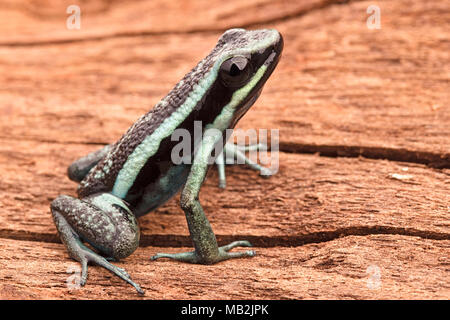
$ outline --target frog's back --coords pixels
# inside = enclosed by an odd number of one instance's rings
[[[144,190],[170,173],[171,167],[175,166],[171,160],[171,150],[176,142],[172,142],[170,135],[173,129],[166,129],[163,123],[168,123],[176,110],[170,103],[160,102],[153,110],[144,115],[130,127],[120,140],[115,143],[107,154],[98,163],[80,183],[77,191],[80,198],[103,192],[109,192],[121,198],[131,202],[136,201],[143,194]],[[187,128],[189,123],[194,122],[193,115],[189,115],[178,127]]]
[[[156,109],[143,116],[130,127],[120,140],[115,143],[110,150],[89,173],[80,183],[78,190],[78,196],[83,197],[102,192],[112,192],[114,185],[118,182],[119,174],[129,158],[136,150],[139,145],[144,141],[146,137],[150,136],[160,124],[163,116],[167,111],[162,109],[158,110]],[[149,164],[152,159],[148,159]]]
[[[139,197],[143,195],[144,190],[165,177],[174,180],[173,173],[182,169],[171,169],[174,165],[170,158],[172,148],[179,142],[171,141],[171,135],[178,127],[193,132],[194,121],[202,121],[202,123],[210,123],[221,110],[220,104],[202,100],[203,95],[207,88],[203,88],[198,84],[214,63],[214,55],[215,49],[190,72],[150,111],[137,120],[113,146],[106,156],[97,164],[81,182],[78,188],[78,194],[80,198],[100,192],[109,192],[121,198],[131,202],[137,202]],[[177,181],[177,183],[170,183],[177,192],[183,181]],[[208,103],[208,108],[203,108],[204,103]],[[178,176],[184,178],[185,174]],[[192,92],[196,93],[193,97]]]

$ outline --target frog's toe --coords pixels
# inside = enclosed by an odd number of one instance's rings
[[[162,258],[167,258],[183,262],[192,263],[197,264],[195,263],[200,263],[199,259],[195,252],[193,251],[191,252],[173,253],[158,253],[151,257],[150,259],[153,261]]]
[[[83,286],[86,284],[88,276],[87,267],[87,260],[81,260],[80,262],[82,270],[81,271],[81,275],[79,283],[82,287]]]
[[[243,145],[245,146],[237,145],[235,144],[234,146],[239,150],[244,152],[257,151],[264,151],[268,150],[268,148],[267,144],[261,143],[257,143],[259,144]]]
[[[222,250],[227,251],[228,251],[236,247],[252,247],[252,245],[249,241],[245,240],[241,241],[235,241],[227,245],[220,247]]]
[[[122,268],[116,266],[110,263],[104,258],[94,252],[88,252],[81,258],[82,270],[82,274],[80,284],[84,285],[87,279],[87,268],[88,262],[94,263],[108,270],[130,284],[136,289],[139,294],[144,294],[144,292],[138,284],[131,280],[130,275]]]
[[[152,260],[156,260],[160,258],[167,258],[183,262],[198,264],[213,264],[222,261],[234,258],[252,257],[256,255],[255,251],[251,250],[244,251],[240,252],[228,252],[232,249],[236,247],[248,247],[253,246],[247,241],[236,241],[226,245],[218,248],[218,252],[210,257],[202,257],[194,251],[178,253],[158,253],[150,258]]]
[[[250,242],[248,241],[235,241],[227,245],[220,247],[219,246],[219,251],[220,261],[226,260],[228,259],[237,258],[252,257],[256,255],[256,252],[253,250],[242,251],[236,252],[228,252],[232,249],[236,247],[250,247],[252,246]]]

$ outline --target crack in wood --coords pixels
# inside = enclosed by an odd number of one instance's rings
[[[0,10],[13,10],[18,12],[25,13],[32,17],[36,19],[50,19],[59,20],[61,17],[59,13],[57,14],[54,12],[46,12],[43,8],[42,4],[38,2],[34,3],[35,2],[30,2],[26,4],[20,4],[12,2],[13,3],[0,3]],[[108,12],[111,8],[112,4],[115,1],[109,0],[103,0],[103,6],[97,9],[88,11],[89,15],[98,14],[104,14]]]
[[[436,169],[446,169],[450,168],[450,153],[443,154],[423,151],[415,151],[402,148],[375,147],[363,146],[329,145],[322,145],[306,144],[283,142],[279,142],[279,150],[286,153],[307,154],[317,154],[321,156],[337,158],[338,157],[362,157],[370,159],[381,159],[385,160],[403,162],[423,164]]]
[[[319,156],[336,158],[343,157],[362,157],[370,159],[385,160],[412,163],[423,164],[435,169],[450,169],[450,153],[437,153],[422,151],[417,151],[400,148],[377,147],[354,145],[332,145],[308,144],[285,142],[279,142],[279,151],[287,153],[302,154],[318,154]],[[67,145],[93,145],[104,146],[109,143],[99,141],[62,141],[47,139],[43,139],[31,137],[24,137],[20,138],[14,137],[0,136],[0,139],[9,140],[29,141],[45,143],[51,143]]]
[[[332,231],[323,231],[295,236],[284,235],[274,236],[242,235],[216,235],[218,243],[222,245],[235,241],[244,239],[250,241],[254,247],[264,248],[279,247],[297,247],[313,243],[320,243],[332,241],[344,237],[350,236],[389,235],[396,235],[416,237],[431,240],[450,240],[450,234],[446,233],[420,230],[412,228],[405,228],[386,226],[356,226],[352,227],[339,228]],[[188,247],[192,246],[191,238],[187,235],[161,234],[141,234],[140,247],[146,247],[150,246],[157,247]],[[56,234],[21,231],[6,229],[0,229],[0,238],[22,241],[28,241],[52,243],[62,243]]]
[[[110,39],[155,36],[180,35],[199,34],[212,34],[224,32],[227,28],[252,28],[264,25],[282,22],[301,17],[310,13],[317,11],[322,10],[334,5],[338,5],[347,4],[351,2],[359,2],[365,0],[325,0],[316,4],[313,4],[306,8],[301,8],[280,16],[268,19],[224,27],[214,27],[208,28],[200,27],[183,30],[144,31],[126,31],[103,35],[74,38],[47,40],[8,42],[0,42],[0,47],[19,47],[40,46],[55,45],[84,42],[109,40]]]
[[[12,141],[27,141],[53,144],[72,145],[97,145],[102,147],[110,143],[107,142],[97,141],[79,141],[61,140],[47,139],[43,139],[38,137],[26,136],[16,137],[18,136],[0,136],[0,140]]]

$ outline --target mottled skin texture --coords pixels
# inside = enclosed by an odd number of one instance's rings
[[[218,135],[205,135],[198,143],[198,152],[190,156],[191,161],[187,164],[174,164],[171,158],[171,150],[179,142],[171,140],[171,134],[177,129],[184,129],[193,135],[195,121],[201,121],[203,133],[212,128],[223,134],[226,129],[233,128],[258,97],[264,84],[274,69],[280,57],[283,45],[281,35],[275,30],[264,30],[248,31],[241,29],[231,29],[224,33],[213,50],[190,72],[150,111],[135,122],[119,141],[78,160],[69,167],[69,178],[79,182],[78,197],[60,196],[52,202],[51,207],[57,229],[71,256],[83,265],[82,285],[86,282],[88,261],[101,265],[131,284],[142,294],[142,289],[132,281],[125,271],[109,263],[99,253],[111,260],[115,260],[128,256],[137,248],[139,241],[139,227],[136,217],[147,213],[161,205],[184,186],[181,196],[181,206],[185,212],[188,226],[196,251],[176,254],[156,254],[153,259],[165,257],[187,262],[210,264],[231,258],[253,256],[253,251],[227,252],[237,246],[251,246],[247,241],[238,241],[223,247],[218,247],[215,236],[198,200],[199,191],[209,167],[212,152],[218,145],[220,151],[226,137]],[[87,248],[82,242],[88,242],[98,253]]]

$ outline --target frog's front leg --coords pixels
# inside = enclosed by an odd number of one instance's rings
[[[215,235],[199,201],[199,192],[208,168],[208,160],[211,153],[217,140],[212,136],[206,136],[203,140],[201,145],[195,157],[185,186],[181,195],[181,206],[185,213],[190,234],[194,245],[195,251],[175,254],[169,254],[159,253],[152,257],[152,261],[159,258],[171,258],[179,261],[204,264],[211,264],[232,258],[247,257],[251,257],[255,255],[255,251],[233,252],[228,251],[239,246],[248,247],[252,245],[247,241],[236,241],[225,246],[218,247],[217,241]]]
[[[139,243],[139,228],[137,220],[122,200],[108,193],[103,193],[79,199],[63,195],[54,200],[51,205],[52,215],[61,239],[66,246],[71,257],[81,263],[82,269],[80,284],[85,285],[87,278],[87,262],[92,262],[105,268],[118,276],[135,287],[138,292],[144,294],[139,285],[133,282],[125,270],[111,264],[106,260],[118,260],[126,257],[135,251]],[[94,248],[107,257],[102,256],[85,246],[82,241],[88,242]]]
[[[215,162],[218,168],[219,182],[219,188],[225,188],[226,186],[225,163],[234,163],[237,159],[237,163],[241,163],[247,165],[254,170],[259,171],[262,176],[269,176],[274,173],[268,168],[264,167],[253,161],[245,155],[245,152],[252,151],[263,151],[267,150],[267,145],[260,143],[246,146],[242,146],[229,142],[225,144],[225,145],[223,150],[220,155],[216,158]]]

